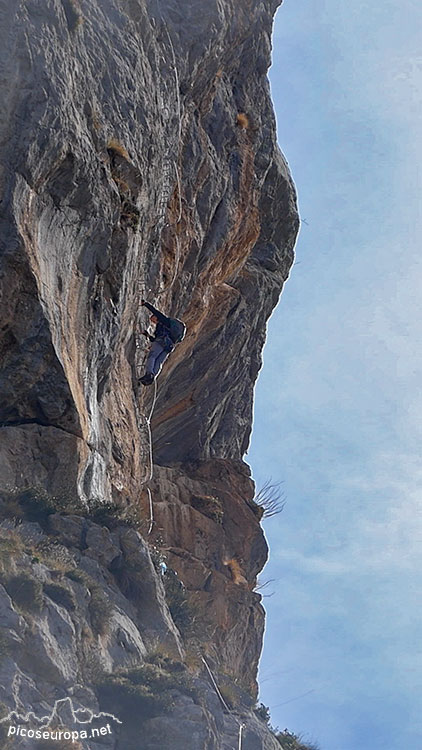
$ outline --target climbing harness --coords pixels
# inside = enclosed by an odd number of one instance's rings
[[[216,681],[208,664],[203,656],[200,657],[205,666],[209,675],[214,688],[216,693],[225,709],[234,719],[239,726],[238,741],[238,750],[242,750],[242,744],[243,730],[245,726],[228,706],[221,693],[219,689]]]

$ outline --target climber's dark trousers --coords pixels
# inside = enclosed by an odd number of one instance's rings
[[[158,341],[152,343],[146,364],[146,373],[154,375],[154,377],[158,375],[164,362],[169,354]]]

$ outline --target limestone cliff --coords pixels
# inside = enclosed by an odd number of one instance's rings
[[[0,698],[5,714],[12,709],[45,717],[57,701],[71,696],[75,707],[120,712],[123,721],[108,738],[89,742],[89,748],[217,750],[237,747],[239,722],[245,724],[242,747],[253,750],[279,746],[253,711],[265,613],[254,585],[268,555],[249,469],[243,461],[251,430],[253,387],[259,370],[266,323],[290,270],[298,222],[294,189],[285,160],[278,150],[267,76],[270,61],[272,21],[278,0],[0,0],[1,34],[0,187],[0,397],[0,598]],[[141,333],[148,323],[142,298],[186,322],[188,332],[159,375],[156,402],[154,388],[138,389],[146,343]],[[52,739],[37,745],[17,736],[12,747],[58,747]],[[218,698],[205,664],[216,677],[231,714]]]

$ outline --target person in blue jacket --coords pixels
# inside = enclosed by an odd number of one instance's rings
[[[183,338],[185,331],[185,325],[180,321],[167,317],[152,305],[143,299],[141,304],[149,309],[152,314],[149,320],[156,326],[154,335],[150,335],[145,329],[142,333],[151,340],[151,346],[146,365],[146,370],[144,376],[138,381],[144,385],[148,385],[152,384],[159,373],[164,362],[173,350],[176,343]]]

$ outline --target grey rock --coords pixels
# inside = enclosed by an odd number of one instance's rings
[[[1,666],[1,697],[8,706],[47,708],[79,685],[93,697],[99,672],[143,663],[157,644],[183,662],[187,637],[153,564],[147,541],[165,556],[203,627],[198,648],[206,646],[216,675],[223,664],[234,684],[247,686],[239,694],[247,750],[275,750],[273,738],[252,714],[265,613],[254,589],[268,550],[253,502],[254,486],[243,460],[251,431],[253,389],[260,367],[267,322],[291,269],[298,224],[295,190],[286,161],[279,151],[266,73],[270,63],[272,19],[279,0],[240,3],[236,0],[155,0],[148,3],[111,0],[0,0],[2,23],[0,31],[0,181],[3,197],[0,209],[0,485],[5,488],[41,488],[73,511],[71,516],[58,511],[48,519],[45,532],[24,521],[22,532],[33,546],[56,541],[38,564],[24,553],[13,554],[13,565],[44,584],[62,585],[75,596],[75,610],[45,597],[42,612],[17,614],[14,604],[5,598],[4,621],[11,626],[13,652]],[[146,749],[227,750],[236,742],[236,720],[226,716],[198,667],[201,699],[180,693],[176,700],[184,716],[157,716],[141,723],[141,740],[121,735],[112,750]],[[143,366],[145,341],[139,335],[148,322],[141,296],[186,322],[189,331],[163,366],[153,415],[153,389],[138,390],[137,381]],[[137,514],[139,532],[117,523],[113,531],[73,513],[75,499],[86,508],[110,501]],[[105,628],[93,627],[93,589]],[[154,467],[150,467],[149,418],[151,414]],[[148,488],[152,491],[154,522],[150,530]]]
[[[65,541],[68,545],[77,547],[80,546],[84,527],[84,519],[78,516],[67,515],[65,516],[55,512],[48,517],[48,529],[51,534],[58,537],[60,540]]]
[[[174,645],[181,656],[183,652],[179,634],[173,622],[169,613],[162,583],[154,568],[147,546],[139,533],[132,529],[121,530],[120,541],[124,555],[120,565],[124,568],[129,568],[136,572],[137,595],[141,603],[138,612],[138,619],[144,632],[150,635],[160,636],[162,642]],[[142,606],[142,602],[148,602],[148,606]],[[161,629],[156,631],[159,624]]]
[[[85,538],[85,543],[86,547],[85,554],[94,558],[101,564],[107,568],[121,553],[121,549],[114,544],[109,530],[104,527],[100,527],[93,523],[88,523]]]
[[[24,620],[14,608],[10,597],[3,586],[0,583],[0,627],[14,631],[19,631],[24,628],[25,624]]]
[[[16,531],[24,542],[29,545],[33,545],[41,543],[47,536],[41,527],[37,522],[22,521],[16,528]]]
[[[110,627],[110,635],[107,650],[110,657],[111,665],[110,671],[123,666],[135,666],[139,661],[147,656],[147,649],[139,631],[127,614],[116,608],[115,607]]]
[[[140,317],[138,289],[150,289],[149,298],[187,320],[189,332],[163,369],[154,423],[155,459],[163,464],[195,457],[240,458],[247,448],[251,422],[253,385],[259,369],[266,321],[288,276],[298,224],[295,193],[286,163],[278,151],[266,72],[270,62],[270,32],[275,3],[263,1],[240,10],[235,2],[200,4],[162,1],[148,8],[129,2],[123,7],[114,1],[85,3],[72,30],[60,3],[45,7],[44,12],[3,0],[5,69],[2,86],[6,106],[0,124],[5,153],[0,279],[7,279],[2,300],[2,356],[0,387],[5,405],[0,433],[0,453],[9,483],[39,483],[59,493],[77,487],[82,501],[109,498],[124,483],[130,496],[138,491],[143,472],[144,446],[133,443],[137,421],[134,393],[134,322]],[[31,458],[17,471],[9,449]],[[182,213],[174,210],[180,196]],[[237,123],[239,112],[247,125]],[[263,246],[274,249],[262,255]]]
[[[207,750],[217,750],[218,746],[218,741],[216,736],[212,734],[209,727],[205,721],[203,712],[192,712],[186,711],[183,716],[184,719],[161,716],[147,721],[145,726],[146,732],[143,742],[143,750],[159,750],[157,748],[169,746],[169,738],[171,738],[171,747],[175,750],[198,750],[198,748],[203,748]]]
[[[78,660],[75,647],[75,628],[70,616],[64,607],[59,606],[47,598],[41,616],[35,620],[33,629],[23,657],[22,664],[26,669],[30,668],[32,674],[37,674],[54,683],[74,684],[77,680],[78,666]]]

